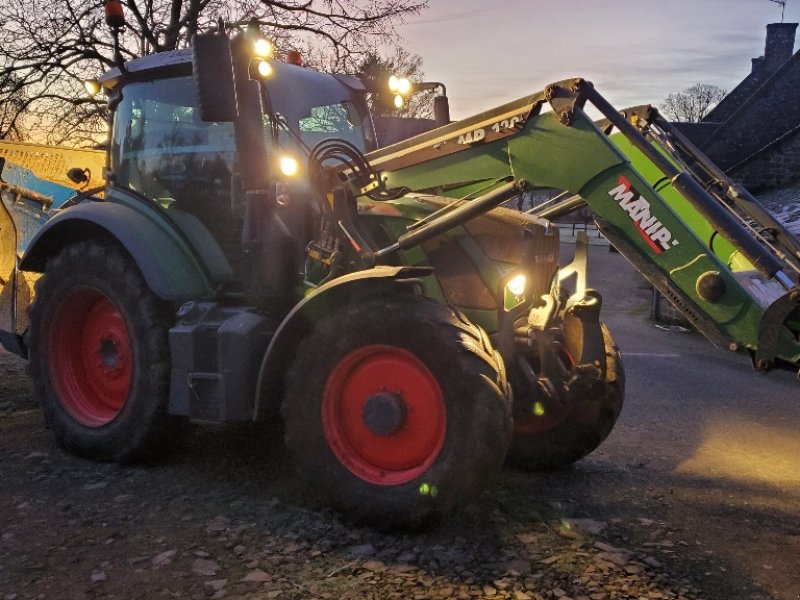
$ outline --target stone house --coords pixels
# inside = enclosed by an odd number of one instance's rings
[[[682,123],[678,125],[708,156],[734,178],[753,191],[776,188],[800,179],[800,52],[794,52],[797,23],[775,23],[768,25],[764,56],[752,59],[752,72],[698,123]]]

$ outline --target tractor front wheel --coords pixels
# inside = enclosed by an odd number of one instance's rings
[[[530,402],[528,382],[515,370],[520,367],[514,366],[511,371],[511,378],[515,396],[513,441],[509,453],[509,462],[518,467],[529,470],[553,469],[573,463],[595,450],[610,434],[621,412],[624,398],[625,377],[620,355],[607,328],[601,324],[606,356],[606,374],[598,393],[575,398],[569,403],[545,407]]]
[[[46,273],[37,281],[36,297],[30,313],[29,346],[29,370],[46,422],[64,448],[87,458],[125,462],[157,454],[173,431],[172,419],[166,415],[169,379],[168,331],[171,317],[170,307],[153,294],[136,266],[126,253],[114,245],[97,241],[86,241],[69,245],[48,262]]]
[[[298,349],[283,407],[289,448],[302,475],[338,509],[353,519],[382,527],[418,527],[451,510],[477,494],[491,473],[502,464],[511,434],[510,402],[502,362],[481,330],[451,309],[415,295],[400,295],[350,305],[322,319]]]

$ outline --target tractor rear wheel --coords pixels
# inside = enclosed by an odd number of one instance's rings
[[[48,262],[46,272],[37,283],[35,300],[30,311],[29,347],[29,371],[47,424],[65,449],[87,458],[125,462],[151,456],[159,451],[173,431],[171,418],[166,415],[170,369],[168,335],[171,319],[171,308],[152,293],[132,259],[115,245],[94,241],[84,241],[67,246]]]
[[[529,470],[553,469],[573,463],[595,450],[610,434],[622,410],[624,395],[625,377],[620,355],[605,325],[601,324],[606,356],[606,376],[599,394],[583,396],[568,405],[532,412],[530,408],[530,401],[526,396],[527,383],[511,369],[511,378],[515,396],[514,433],[508,459],[511,464]]]
[[[451,309],[419,296],[401,294],[350,305],[323,318],[298,348],[282,410],[286,426],[286,441],[302,476],[335,507],[350,518],[379,527],[420,527],[477,495],[491,473],[502,464],[511,436],[510,398],[502,362],[482,330]]]

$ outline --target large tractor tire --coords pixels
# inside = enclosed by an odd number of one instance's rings
[[[126,462],[154,456],[162,450],[168,437],[176,433],[173,418],[166,414],[170,369],[168,333],[172,317],[171,308],[152,293],[132,259],[117,246],[97,241],[85,241],[69,245],[48,262],[46,272],[37,283],[35,300],[30,312],[29,345],[29,371],[47,424],[62,447],[78,455],[96,460]]]
[[[302,476],[346,517],[383,528],[416,528],[428,524],[477,495],[489,477],[503,462],[511,436],[511,405],[503,364],[482,330],[451,309],[411,293],[351,304],[323,318],[298,348],[282,410],[286,426],[286,441]]]
[[[605,348],[607,368],[604,382],[600,391],[594,395],[585,395],[568,404],[534,412],[530,411],[530,402],[526,397],[526,384],[512,369],[511,378],[515,396],[513,439],[508,459],[514,466],[529,470],[542,470],[558,468],[575,462],[594,451],[610,434],[621,412],[624,398],[625,376],[619,353],[605,325],[601,325]]]

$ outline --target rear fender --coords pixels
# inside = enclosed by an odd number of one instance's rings
[[[347,274],[321,286],[295,306],[284,319],[272,339],[262,361],[256,394],[254,421],[265,421],[277,416],[285,385],[285,377],[293,361],[297,346],[313,328],[316,322],[331,312],[332,307],[340,307],[351,302],[362,302],[366,299],[381,295],[404,293],[422,293],[422,278],[431,274],[432,269],[424,267],[399,267],[379,266],[372,269]]]
[[[98,236],[111,238],[121,245],[131,256],[145,278],[151,290],[162,299],[172,301],[199,300],[213,297],[214,289],[206,271],[177,233],[166,228],[127,206],[115,203],[105,202],[81,204],[62,211],[50,220],[33,238],[20,264],[20,270],[44,272],[48,260],[66,246],[76,241]]]

